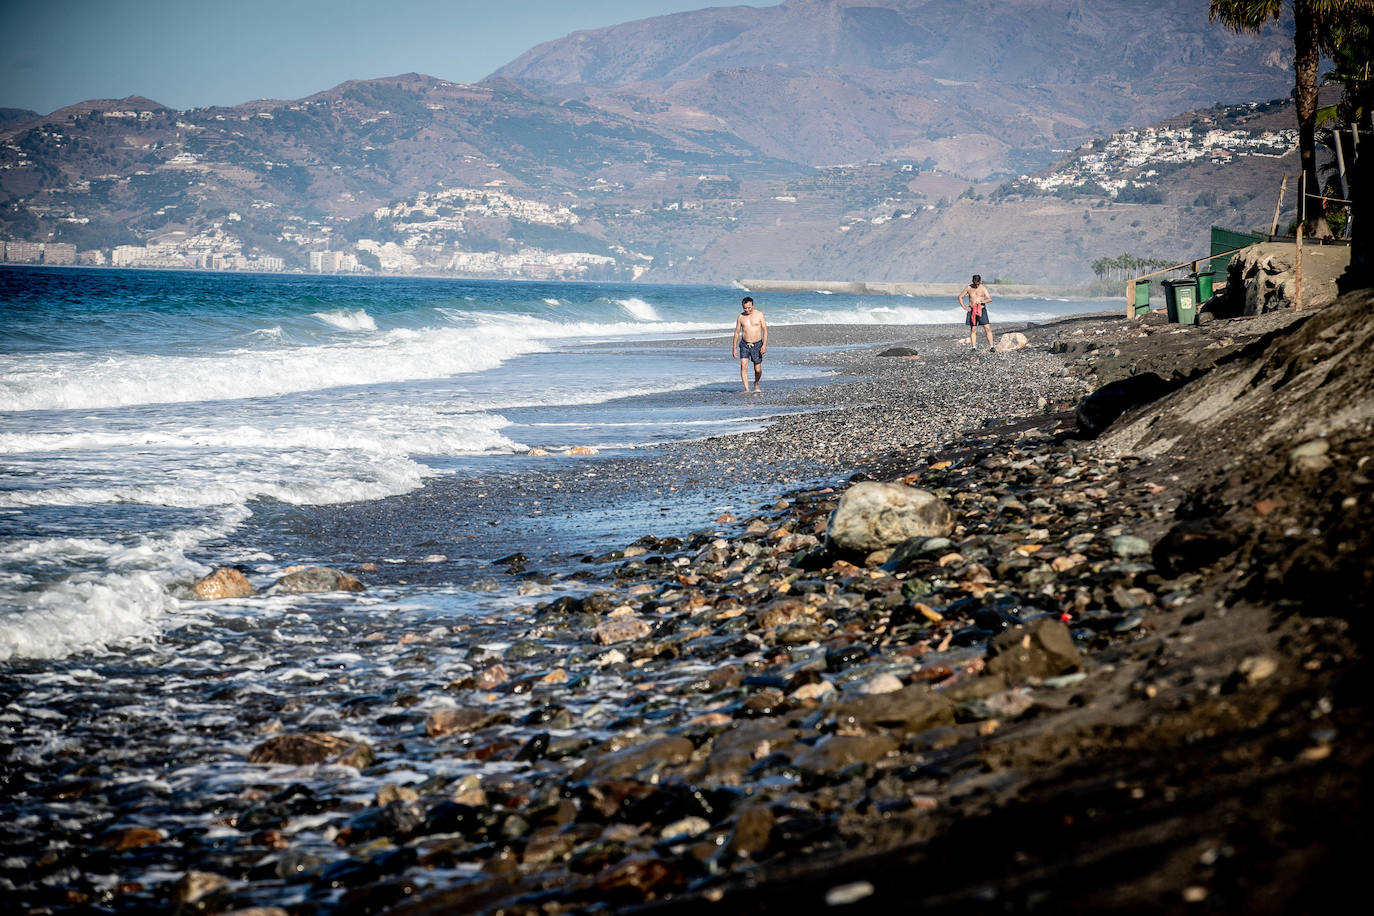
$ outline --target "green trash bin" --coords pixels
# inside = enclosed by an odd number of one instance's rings
[[[1197,301],[1199,305],[1205,303],[1212,298],[1213,293],[1214,271],[1210,269],[1192,275],[1197,284]]]
[[[1192,325],[1196,323],[1197,301],[1197,282],[1193,277],[1163,280],[1168,318],[1170,322]]]
[[[1149,313],[1150,307],[1149,297],[1150,295],[1150,284],[1148,280],[1141,282],[1136,282],[1134,289],[1133,313],[1136,318]]]

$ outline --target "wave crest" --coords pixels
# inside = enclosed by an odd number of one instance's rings
[[[377,331],[378,327],[374,319],[364,309],[360,308],[355,310],[340,309],[314,313],[310,316],[341,330],[350,331]]]
[[[659,314],[653,306],[640,298],[615,299],[614,302],[636,319],[643,321],[650,321],[657,322],[662,320]]]

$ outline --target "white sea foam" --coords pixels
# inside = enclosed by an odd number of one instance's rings
[[[111,644],[157,635],[159,618],[173,609],[176,603],[158,578],[146,571],[129,574],[108,574],[98,578],[76,579],[35,593],[27,607],[0,620],[0,662],[16,657],[33,658],[60,658],[82,650],[100,650]]]
[[[354,385],[446,377],[490,369],[512,356],[545,348],[531,336],[515,339],[495,328],[392,330],[363,343],[320,346],[231,350],[208,356],[114,355],[98,362],[83,353],[8,355],[0,359],[0,410],[91,409],[147,404],[242,399]]]
[[[898,306],[876,305],[861,302],[850,308],[843,309],[821,308],[798,308],[789,310],[779,317],[769,316],[769,324],[774,325],[799,324],[825,324],[840,325],[863,324],[898,325],[949,323],[958,320],[957,307],[946,309],[902,305]]]
[[[554,298],[544,298],[541,300],[544,304],[555,307],[563,304],[560,299]]]
[[[504,450],[514,446],[497,431],[507,423],[502,417],[470,412],[445,417],[417,408],[407,411],[397,405],[400,417],[367,412],[352,418],[339,418],[332,427],[309,424],[265,427],[242,424],[234,426],[151,429],[76,430],[57,433],[22,432],[0,434],[0,454],[19,454],[81,450],[158,449],[227,451],[316,449],[326,451],[360,451],[378,455],[434,454],[445,455],[470,454]]]
[[[324,312],[313,313],[311,317],[317,318],[325,323],[342,330],[351,331],[376,331],[378,327],[374,319],[363,309],[350,310],[344,309],[338,309]]]
[[[660,315],[652,305],[639,298],[615,299],[617,304],[636,319],[655,322],[661,321]]]
[[[705,332],[728,333],[730,325],[722,321],[711,322],[695,321],[665,321],[657,317],[644,319],[653,323],[648,325],[642,321],[624,321],[610,322],[589,320],[581,321],[554,322],[544,318],[521,314],[489,312],[468,312],[441,308],[436,310],[457,324],[468,325],[475,321],[483,328],[500,334],[509,339],[512,332],[533,340],[548,342],[594,338],[607,339],[658,337],[675,334],[691,334]],[[643,308],[653,311],[652,306],[642,302]]]
[[[248,516],[247,509],[235,506],[204,525],[136,537],[131,543],[74,538],[15,539],[0,541],[0,561],[11,574],[1,597],[6,608],[0,615],[0,662],[13,658],[58,658],[82,651],[100,651],[111,645],[155,637],[161,629],[163,618],[181,606],[167,586],[175,579],[189,579],[206,571],[204,567],[187,559],[185,550],[214,537],[222,537]],[[14,581],[17,569],[27,581]]]
[[[776,317],[769,315],[769,325],[811,324],[851,325],[856,324],[903,325],[958,324],[963,323],[963,313],[952,299],[948,307],[874,305],[865,301],[844,310],[795,308],[782,312]],[[1056,317],[1058,313],[1024,307],[1020,305],[1000,308],[995,301],[991,307],[992,321],[1037,321]]]
[[[242,475],[232,480],[211,473],[190,475],[209,478],[201,485],[127,485],[107,487],[60,487],[10,491],[0,495],[0,507],[64,506],[74,507],[129,504],[181,508],[241,505],[253,499],[268,498],[299,505],[323,505],[382,498],[418,488],[424,477],[432,473],[417,463],[398,459],[372,462],[372,478],[344,476],[326,480],[291,479],[280,481],[268,481],[255,476]]]
[[[425,477],[436,473],[408,458],[375,456],[350,463],[317,453],[300,455],[261,453],[254,461],[250,455],[219,465],[208,463],[192,468],[151,468],[145,476],[166,478],[165,482],[145,483],[122,482],[107,486],[56,486],[0,492],[0,507],[140,505],[185,508],[216,506],[241,506],[254,499],[268,498],[297,505],[322,505],[381,498],[417,489]]]
[[[264,423],[213,427],[172,424],[60,431],[24,431],[0,434],[0,448],[15,482],[43,480],[46,485],[0,489],[0,507],[144,505],[181,508],[240,505],[265,497],[292,504],[319,505],[380,498],[414,490],[438,471],[416,460],[415,456],[451,456],[512,453],[525,447],[501,433],[509,423],[499,415],[474,412],[445,412],[428,405],[374,404],[372,409],[320,419],[309,413],[274,418],[262,410]]]

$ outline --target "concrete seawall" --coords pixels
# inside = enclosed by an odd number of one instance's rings
[[[791,293],[821,291],[857,295],[897,295],[919,297],[956,297],[966,284],[957,283],[885,282],[740,279],[736,283],[747,292],[782,292]],[[993,296],[1063,298],[1090,298],[1082,288],[1023,284],[988,284]]]

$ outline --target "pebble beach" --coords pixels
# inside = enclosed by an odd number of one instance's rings
[[[1074,407],[1104,381],[1103,366],[1175,338],[1157,315],[1135,327],[1109,315],[997,328],[1026,334],[1029,346],[1003,353],[967,346],[960,326],[790,326],[774,330],[769,348],[814,347],[825,381],[708,395],[749,400],[766,419],[755,432],[586,458],[520,456],[481,474],[434,479],[415,492],[372,502],[290,510],[308,568],[269,580],[248,562],[224,574],[249,592],[205,602],[157,641],[117,656],[12,664],[0,676],[6,734],[0,882],[25,913],[595,913],[716,907],[739,913],[925,903],[936,911],[1041,906],[1064,912],[1120,907],[1129,899],[1170,911],[1212,898],[1239,904],[1258,892],[1225,869],[1244,854],[1242,813],[1220,841],[1201,836],[1183,875],[1151,862],[1124,869],[1092,812],[1125,803],[1147,846],[1157,818],[1193,804],[1246,748],[1232,724],[1268,721],[1290,770],[1318,764],[1349,717],[1317,681],[1340,670],[1296,662],[1265,643],[1220,649],[1176,678],[1170,661],[1263,611],[1240,603],[1218,616],[1211,555],[1169,546],[1187,481],[1152,462],[1082,437]],[[868,543],[839,537],[837,517],[860,487],[923,492],[937,508],[937,528]],[[479,611],[447,620],[406,602],[404,588],[418,583],[463,594]],[[1191,349],[1233,353],[1275,329],[1196,330]],[[1343,645],[1344,628],[1310,617],[1282,622],[1288,638]],[[1337,783],[1364,758],[1338,756],[1339,768],[1304,777]],[[298,602],[283,616],[262,603],[287,594]],[[1305,683],[1266,696],[1258,689],[1300,676]],[[728,351],[726,338],[676,342]]]

